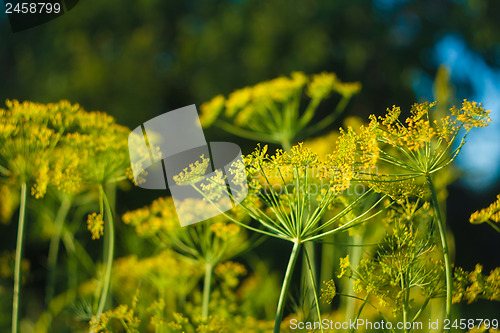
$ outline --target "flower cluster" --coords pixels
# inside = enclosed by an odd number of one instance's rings
[[[393,227],[393,233],[386,236],[383,241],[379,243],[376,253],[367,258],[363,258],[355,268],[351,267],[349,255],[341,259],[338,269],[337,277],[340,278],[345,276],[354,280],[353,289],[358,293],[364,292],[368,295],[374,295],[383,307],[390,305],[395,314],[410,310],[411,290],[419,290],[425,297],[432,298],[441,296],[443,287],[440,282],[443,275],[443,270],[440,263],[433,259],[434,241],[426,231],[426,226],[430,223],[429,216],[429,205],[417,206],[418,200],[415,204],[410,202],[399,207],[394,207],[389,211],[386,219]]]
[[[485,299],[499,301],[500,299],[500,266],[491,271],[489,275],[483,274],[483,265],[477,264],[474,270],[468,273],[458,266],[455,270],[454,279],[454,289],[453,302],[456,303],[463,301],[467,301],[469,303],[473,302],[479,299]]]
[[[458,155],[468,133],[474,127],[485,127],[490,120],[489,113],[479,104],[465,100],[460,108],[454,107],[450,109],[450,115],[440,120],[432,120],[431,110],[437,104],[427,102],[414,104],[411,108],[409,117],[400,121],[401,109],[395,106],[387,110],[387,115],[377,117],[371,114],[369,123],[361,125],[357,131],[349,127],[345,130],[341,130],[338,145],[344,147],[342,152],[350,159],[350,163],[354,166],[356,176],[367,181],[377,191],[387,194],[397,201],[409,196],[423,197],[429,190],[426,180],[432,174],[448,166]],[[466,130],[461,138],[458,137],[462,128]],[[460,142],[458,146],[454,144],[455,140]],[[350,153],[354,150],[355,154]]]
[[[103,235],[104,229],[104,223],[102,215],[94,212],[94,213],[88,215],[87,223],[87,227],[89,231],[90,231],[92,235],[92,239],[98,239]]]
[[[500,228],[496,224],[500,223],[500,193],[495,201],[488,207],[475,212],[471,215],[469,220],[471,224],[476,224],[487,223],[491,225],[496,230],[500,232]]]
[[[117,125],[112,117],[102,112],[86,112],[78,105],[63,101],[53,104],[42,104],[30,102],[8,101],[6,103],[7,109],[0,109],[0,173],[12,183],[33,183],[30,193],[37,198],[43,197],[49,184],[60,190],[69,193],[81,191],[84,186],[91,184],[99,184],[122,179],[129,164],[127,144],[128,128]]]
[[[324,158],[320,158],[315,152],[300,143],[287,151],[278,149],[274,155],[268,156],[267,151],[267,146],[262,147],[258,146],[256,150],[244,157],[250,191],[246,200],[242,202],[242,206],[250,216],[258,221],[268,230],[263,233],[292,241],[306,242],[312,238],[323,237],[322,231],[337,223],[353,209],[357,202],[347,203],[338,215],[320,224],[319,222],[326,213],[333,203],[342,204],[337,199],[350,187],[353,176],[352,167],[355,152],[354,147],[343,145],[339,146],[335,151]],[[364,216],[373,206],[366,211],[361,212],[356,222]],[[349,228],[353,221],[344,224],[342,228]]]
[[[135,314],[133,309],[129,309],[127,305],[120,305],[116,308],[108,311],[102,314],[99,318],[93,317],[90,323],[90,329],[89,329],[91,333],[109,333],[115,331],[112,325],[112,321],[116,321],[120,323],[127,332],[134,333],[140,333],[139,328],[140,320]]]
[[[340,103],[335,117],[331,116],[324,118],[318,126],[324,128],[333,122],[352,96],[360,91],[361,86],[358,82],[352,83],[342,83],[334,73],[324,73],[308,76],[301,72],[293,72],[290,77],[281,77],[252,86],[239,89],[231,93],[227,99],[220,94],[201,106],[201,114],[200,118],[203,126],[210,126],[214,124],[233,134],[262,141],[280,143],[288,145],[302,132],[308,132],[305,128],[313,118],[315,112],[321,101],[330,97],[331,93],[335,92],[342,96],[344,102]],[[310,101],[304,112],[300,112],[302,97],[304,90]]]
[[[229,222],[228,218],[222,215],[218,215],[202,224],[196,224],[185,227],[181,227],[178,220],[176,209],[180,209],[184,215],[187,210],[193,214],[202,213],[197,210],[197,200],[187,199],[181,203],[180,207],[176,207],[171,196],[154,200],[151,205],[123,214],[123,221],[127,224],[134,226],[137,233],[140,237],[158,241],[164,246],[172,247],[184,254],[204,262],[208,261],[214,264],[232,256],[244,249],[249,245],[246,240],[246,236],[239,226]],[[237,207],[227,213],[233,219],[245,222],[246,218],[242,207]],[[206,209],[205,203],[201,208]]]

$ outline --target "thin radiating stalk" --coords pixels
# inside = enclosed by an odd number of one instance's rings
[[[452,291],[452,276],[451,263],[448,245],[446,234],[446,228],[443,220],[441,214],[435,188],[430,176],[427,174],[426,179],[431,192],[433,206],[435,212],[443,250],[443,255],[445,264],[446,286],[446,319],[451,320]]]
[[[11,333],[18,333],[19,309],[20,289],[21,271],[22,251],[24,231],[25,220],[26,202],[27,198],[26,189],[26,183],[21,184],[20,204],[18,226],[17,240],[15,257],[14,280],[13,310],[12,313],[12,328]]]
[[[106,255],[105,257],[106,265],[105,273],[102,290],[97,311],[96,316],[98,320],[103,311],[106,303],[109,290],[111,282],[111,275],[113,262],[114,250],[114,231],[113,214],[108,199],[104,190],[102,186],[99,186],[100,194],[104,200],[105,208],[107,212],[107,218],[105,218],[107,232],[105,232],[107,238]]]
[[[55,229],[52,235],[49,248],[47,264],[48,275],[48,279],[46,289],[46,294],[45,299],[46,305],[49,305],[52,299],[54,294],[55,278],[55,274],[62,232],[65,220],[68,212],[71,206],[71,201],[68,196],[64,196],[54,222]]]
[[[296,262],[298,257],[299,251],[301,247],[301,243],[295,241],[293,247],[289,260],[281,290],[279,299],[275,318],[274,333],[279,333],[280,331],[281,322],[283,317],[285,304],[286,302],[286,298],[288,294],[288,290],[290,286],[291,279]]]
[[[213,265],[211,264],[206,264],[205,267],[205,273],[203,291],[202,312],[202,318],[205,319],[208,317],[209,309],[210,298],[211,286],[212,275],[213,269]]]

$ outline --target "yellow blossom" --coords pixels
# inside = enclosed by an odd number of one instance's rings
[[[98,239],[103,235],[104,227],[104,221],[101,214],[95,213],[96,212],[93,213],[88,215],[87,223],[87,227],[89,231],[90,231],[92,235],[92,239]]]

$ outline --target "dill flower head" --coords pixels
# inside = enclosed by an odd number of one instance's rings
[[[401,191],[395,188],[397,182],[406,181],[412,183],[410,187],[415,187],[414,194],[418,194],[421,180],[416,178],[430,175],[449,165],[459,153],[469,131],[474,127],[485,127],[490,120],[489,113],[480,104],[465,100],[460,108],[454,107],[450,109],[450,115],[438,120],[432,120],[432,111],[436,103],[427,102],[414,104],[411,108],[409,117],[400,121],[401,109],[396,106],[389,108],[384,116],[378,117],[371,115],[369,124],[361,126],[359,133],[353,134],[351,130],[343,133],[344,141],[355,141],[357,145],[356,161],[361,168],[359,174],[363,178],[370,179],[377,182],[390,182],[394,184],[378,185],[379,189],[383,187],[395,193]],[[463,127],[465,131],[461,137],[459,132]],[[457,148],[454,144],[456,140],[460,141]]]
[[[176,207],[171,196],[155,200],[148,206],[124,214],[122,219],[125,223],[135,227],[135,230],[140,237],[160,242],[164,246],[172,247],[185,255],[196,259],[202,262],[209,262],[213,264],[233,256],[247,248],[249,244],[246,238],[246,233],[242,231],[240,226],[231,223],[227,216],[214,214],[216,216],[203,222],[184,227],[180,226],[177,215],[179,208],[184,215],[188,211],[194,214],[203,214],[197,206],[197,201],[190,199],[182,203],[180,207]],[[248,218],[241,207],[237,206],[228,213],[229,218],[244,222]],[[200,208],[207,209],[207,204],[202,204]]]
[[[183,169],[183,171],[173,177],[173,178],[177,185],[186,185],[195,183],[201,180],[205,174],[207,169],[209,165],[210,160],[201,155],[199,160],[192,163],[186,168]]]
[[[321,288],[321,300],[326,303],[330,305],[336,295],[336,287],[334,282],[333,279],[326,282],[324,282],[324,288]]]
[[[52,104],[46,105],[29,102],[21,103],[15,100],[11,101],[6,102],[7,109],[0,109],[0,172],[10,183],[19,184],[28,182],[33,183],[32,194],[38,198],[44,196],[49,179],[48,175],[50,153],[59,140],[64,129],[56,127],[50,120],[57,117],[58,113],[64,112],[64,108]]]
[[[94,185],[126,179],[126,171],[130,164],[128,149],[128,139],[129,129],[123,126],[117,125],[112,117],[101,112],[85,112],[81,110],[78,115],[77,124],[77,131],[67,134],[63,139],[63,144],[72,150],[78,152],[78,158],[76,167],[76,171],[84,184]]]
[[[348,100],[360,90],[360,83],[342,83],[334,73],[324,73],[308,76],[301,72],[293,72],[290,77],[281,77],[260,83],[254,86],[241,88],[233,92],[226,98],[220,94],[210,101],[202,105],[200,118],[204,126],[216,125],[230,133],[255,140],[282,144],[287,146],[295,140],[301,133],[306,135],[326,127],[331,124],[345,107]],[[306,128],[311,121],[321,101],[330,97],[333,92],[339,93],[344,99],[333,113],[317,124],[319,127]],[[303,96],[308,96],[309,102],[306,108],[301,113]]]
[[[475,224],[488,223],[500,233],[500,229],[497,225],[500,221],[500,194],[496,197],[496,201],[486,208],[477,211],[472,214],[469,219],[470,223]]]
[[[474,224],[478,224],[483,223],[489,220],[491,220],[497,223],[500,221],[500,195],[497,195],[497,200],[494,202],[488,207],[476,212],[472,214],[470,218],[470,222]]]
[[[134,312],[134,310],[129,308],[127,305],[121,304],[117,308],[105,312],[98,318],[94,316],[90,322],[90,326],[89,331],[92,333],[110,332],[109,329],[113,327],[112,322],[116,321],[120,323],[125,327],[128,332],[139,332],[139,328],[140,320]]]
[[[31,194],[37,198],[43,197],[50,184],[58,189],[70,193],[78,192],[84,184],[100,184],[123,176],[129,163],[127,145],[128,129],[116,124],[111,116],[101,112],[86,112],[77,104],[71,104],[66,101],[46,104],[12,101],[6,101],[7,109],[0,109],[0,174],[8,179],[9,183],[32,183]]]
[[[267,152],[269,147],[258,145],[255,151],[243,157],[247,174],[247,183],[249,187],[249,193],[247,197],[241,204],[245,211],[266,229],[260,231],[265,234],[299,243],[323,237],[327,234],[339,231],[335,228],[325,232],[328,227],[332,227],[348,216],[349,211],[353,210],[362,200],[340,200],[344,191],[351,186],[354,148],[342,144],[331,154],[325,158],[321,158],[310,149],[300,143],[287,151],[278,149],[275,154],[270,156]],[[359,218],[348,219],[342,226],[342,230],[346,229],[368,216],[368,211],[359,213]],[[326,221],[319,223],[334,204],[341,207],[339,213]],[[378,202],[367,210],[374,209]]]
[[[453,287],[454,294],[453,297],[453,302],[458,303],[462,301],[467,301],[467,303],[471,303],[480,299],[486,299],[496,301],[500,301],[500,267],[491,270],[489,275],[484,274],[482,265],[476,263],[475,270],[468,272],[459,267],[455,268]]]

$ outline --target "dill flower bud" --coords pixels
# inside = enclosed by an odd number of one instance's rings
[[[90,231],[92,235],[92,239],[98,239],[103,235],[104,227],[104,221],[101,214],[95,213],[96,212],[93,213],[88,215],[87,222],[87,227],[89,231]]]
[[[222,278],[227,285],[232,288],[236,287],[240,281],[239,277],[246,275],[247,273],[246,267],[239,263],[231,261],[226,261],[228,262],[221,263],[216,266],[214,272],[221,278]]]
[[[334,282],[333,279],[326,282],[323,282],[325,286],[324,288],[321,288],[321,295],[320,299],[322,299],[322,301],[330,305],[336,295],[336,287]]]

